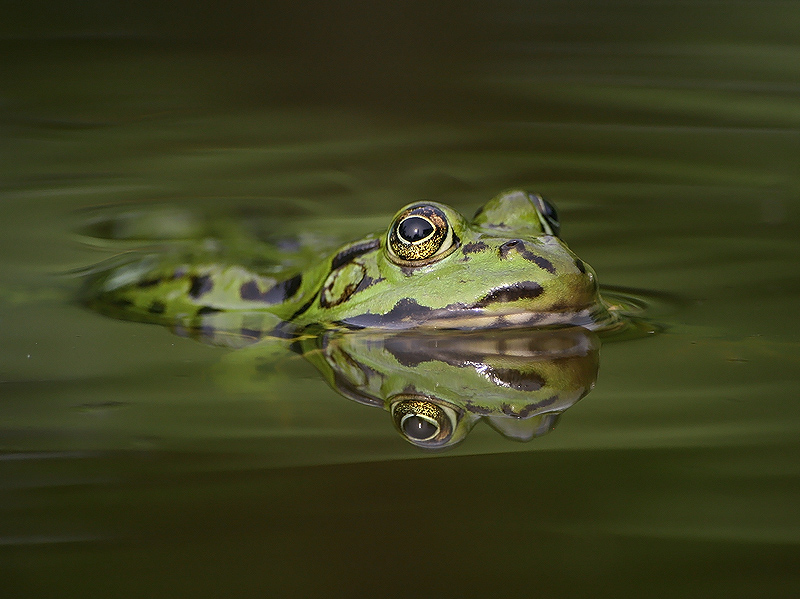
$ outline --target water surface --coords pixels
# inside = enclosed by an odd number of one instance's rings
[[[2,170],[0,176],[0,578],[14,596],[356,596],[413,593],[577,596],[792,597],[799,591],[800,517],[798,296],[800,109],[798,78],[800,13],[792,3],[588,3],[517,3],[323,7],[309,2],[292,8],[237,3],[224,10],[204,5],[73,10],[55,2],[42,20],[20,7],[0,28]],[[104,318],[75,302],[79,281],[68,273],[114,256],[114,249],[87,245],[81,230],[104,210],[234,215],[263,236],[314,231],[345,240],[385,226],[395,209],[420,197],[445,202],[469,214],[499,190],[524,186],[556,202],[569,246],[596,269],[601,282],[671,299],[650,307],[661,333],[603,345],[596,389],[564,414],[556,430],[524,444],[507,440],[483,423],[448,453],[425,453],[400,439],[385,412],[340,398],[303,359],[286,360],[264,385],[243,375],[230,350],[204,345],[158,327]]]

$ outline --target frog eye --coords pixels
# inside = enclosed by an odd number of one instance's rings
[[[443,211],[432,205],[421,204],[408,207],[396,217],[389,231],[387,242],[388,255],[391,260],[400,266],[422,266],[439,260],[450,254],[458,245],[458,239],[453,232],[452,227]]]
[[[560,232],[560,223],[558,215],[554,205],[547,200],[537,195],[531,194],[531,197],[536,204],[539,212],[540,221],[545,232],[554,236],[558,236]]]
[[[450,441],[458,419],[454,410],[445,406],[436,404],[423,396],[412,396],[393,403],[391,407],[391,415],[398,430],[407,440],[421,447],[434,448],[444,446]]]

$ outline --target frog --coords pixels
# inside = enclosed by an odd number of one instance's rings
[[[595,271],[569,249],[561,237],[559,216],[553,204],[538,194],[512,188],[492,198],[469,220],[448,205],[426,200],[412,202],[396,212],[386,230],[357,239],[308,264],[260,267],[257,260],[248,262],[221,258],[222,253],[207,243],[190,251],[152,253],[93,274],[84,297],[90,307],[115,317],[171,325],[176,331],[200,335],[212,343],[226,344],[222,338],[253,343],[266,336],[288,337],[312,326],[354,330],[456,329],[461,330],[579,326],[592,330],[614,329],[620,319],[601,296]]]

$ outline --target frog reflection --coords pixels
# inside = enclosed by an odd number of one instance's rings
[[[383,334],[375,332],[341,333],[330,332],[298,342],[295,346],[323,375],[332,388],[349,399],[368,405],[382,407],[390,413],[394,425],[403,438],[420,447],[434,449],[450,447],[463,440],[476,423],[483,420],[505,437],[513,440],[528,441],[553,429],[562,413],[588,393],[594,387],[599,363],[599,342],[595,334],[582,327],[560,329],[481,331],[468,333],[447,331]]]

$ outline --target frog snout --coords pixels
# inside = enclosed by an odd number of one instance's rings
[[[501,249],[504,248],[511,248],[523,243],[523,241],[519,239],[514,239],[506,242],[501,245]]]

